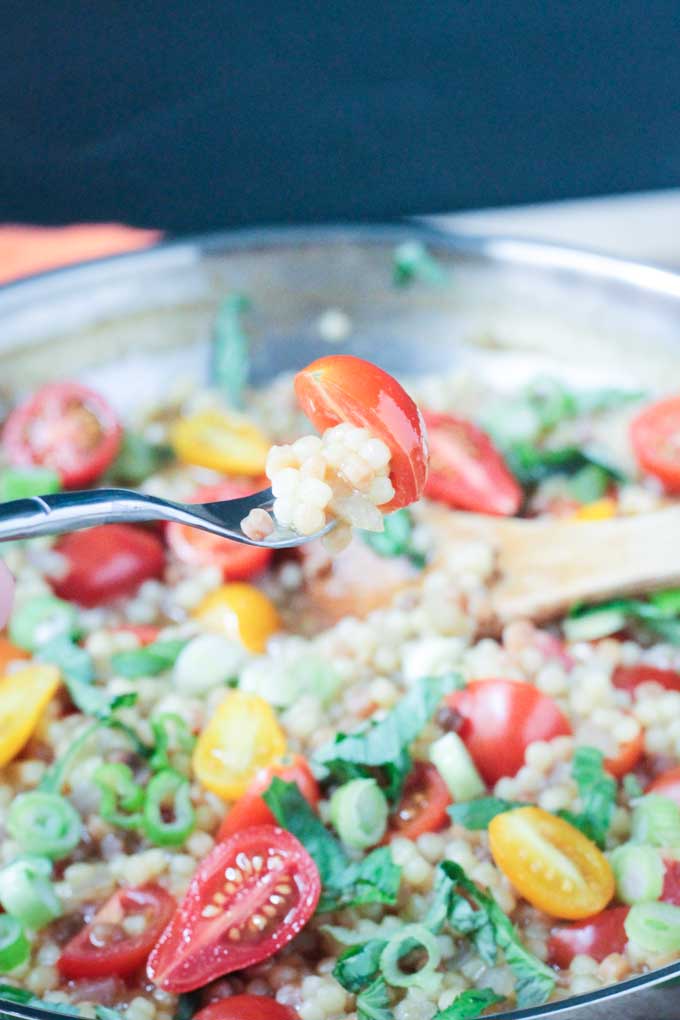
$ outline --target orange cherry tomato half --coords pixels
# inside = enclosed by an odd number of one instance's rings
[[[673,670],[653,666],[642,663],[629,666],[620,665],[615,668],[612,678],[613,686],[634,693],[637,687],[646,683],[655,683],[668,690],[680,691],[680,673]]]
[[[301,408],[320,433],[343,422],[367,428],[373,436],[385,442],[391,451],[390,476],[396,495],[380,509],[388,512],[415,502],[422,494],[428,474],[428,445],[422,417],[415,403],[393,377],[370,362],[348,355],[321,357],[297,374],[294,381],[295,392]]]
[[[122,428],[114,412],[105,399],[94,391],[76,382],[50,383],[37,390],[29,400],[19,406],[10,414],[3,432],[2,441],[8,460],[16,466],[42,465],[57,471],[65,488],[77,488],[92,482],[102,475],[118,453],[122,436]]]
[[[680,493],[680,397],[672,397],[652,404],[641,411],[631,423],[630,436],[635,455],[642,469],[660,479],[668,493]]]
[[[619,745],[615,754],[605,757],[603,764],[604,768],[613,776],[618,779],[631,772],[643,755],[644,747],[644,732],[640,726],[635,737]]]
[[[186,895],[149,956],[147,970],[149,980],[172,994],[191,991],[223,975],[263,961],[273,955],[299,933],[314,913],[320,896],[321,882],[315,863],[298,840],[282,828],[266,825],[247,829],[216,845],[199,865],[191,880]]]
[[[658,794],[668,798],[680,805],[680,765],[663,773],[654,779],[646,788],[645,792]]]
[[[630,908],[626,906],[616,906],[608,908],[593,916],[571,924],[559,925],[552,929],[548,943],[548,962],[567,970],[576,955],[587,955],[599,963],[612,953],[623,953],[628,940],[625,930],[624,923]]]
[[[458,732],[486,783],[492,787],[502,776],[514,776],[523,765],[526,748],[536,740],[548,741],[557,736],[571,733],[570,723],[553,700],[529,683],[504,679],[474,680],[464,688],[447,696],[446,701],[459,717]]]
[[[414,840],[423,833],[438,831],[448,823],[447,808],[452,802],[448,788],[435,766],[425,762],[417,762],[406,781],[401,800],[395,812],[389,820],[388,832],[383,842],[388,842],[396,836]]]
[[[524,898],[535,907],[554,917],[568,919],[581,919],[602,911],[614,895],[615,883],[611,866],[596,845],[568,822],[540,808],[531,806],[513,809],[495,816],[488,826],[489,846],[495,863]]]
[[[299,1020],[299,1014],[291,1007],[282,1004],[267,996],[262,996],[243,994],[228,997],[213,1003],[202,1009],[195,1015],[194,1020]]]
[[[159,885],[150,884],[137,888],[125,888],[118,890],[96,914],[92,920],[67,944],[57,962],[57,968],[62,975],[72,979],[105,977],[112,975],[123,977],[135,972],[143,965],[156,941],[173,914],[176,904],[171,895]],[[140,934],[128,935],[122,923],[134,916],[144,918],[145,926]]]
[[[274,776],[279,776],[283,781],[296,783],[300,791],[312,808],[317,809],[320,796],[319,786],[305,758],[301,755],[294,755],[289,759],[258,771],[245,793],[229,810],[224,818],[218,831],[217,840],[223,840],[244,829],[263,824],[276,825],[276,819],[264,800],[261,794],[268,789]]]
[[[168,525],[166,532],[168,544],[177,557],[185,563],[193,566],[210,565],[218,566],[226,580],[247,580],[264,571],[270,563],[273,553],[271,549],[253,546],[220,537],[205,531],[173,522]],[[218,484],[199,488],[189,502],[205,502],[226,500],[246,496],[266,487],[267,483],[242,484],[230,481],[225,481]]]
[[[425,493],[428,498],[443,502],[454,508],[486,514],[511,516],[517,513],[523,501],[522,488],[507,467],[503,458],[486,433],[467,420],[450,415],[425,411],[424,418],[427,428],[430,453],[430,467]]]
[[[165,551],[158,537],[150,531],[127,524],[109,524],[65,535],[56,544],[57,551],[65,558],[68,568],[64,576],[52,582],[53,590],[60,597],[91,608],[134,593],[144,581],[162,576],[165,560]]]
[[[30,654],[25,650],[15,645],[4,635],[0,635],[0,677],[4,674],[9,664],[14,661],[19,660],[25,660],[30,658]]]

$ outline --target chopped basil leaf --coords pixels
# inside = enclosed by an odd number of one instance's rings
[[[680,615],[680,588],[674,588],[656,592],[649,595],[648,600],[649,604],[670,617],[674,617]]]
[[[32,993],[25,989],[6,984],[0,984],[0,998],[4,999],[8,1001],[20,1004],[36,1003],[38,1001]]]
[[[624,475],[613,465],[608,464],[593,452],[588,452],[576,446],[568,446],[557,448],[540,448],[528,442],[517,442],[505,449],[505,458],[511,472],[524,487],[535,486],[545,479],[556,474],[572,475],[576,472],[588,466],[597,466],[608,478],[618,481],[624,481]]]
[[[27,467],[25,468],[7,468],[0,472],[0,501],[6,501],[27,498],[59,492],[62,488],[60,476],[53,470],[43,467]]]
[[[518,807],[527,806],[525,802],[511,801],[491,796],[452,805],[447,811],[454,822],[474,831],[486,829],[490,821],[497,815]]]
[[[394,1020],[394,1015],[391,1009],[388,989],[384,980],[379,977],[358,995],[356,1002],[357,1020]]]
[[[155,642],[145,647],[114,654],[111,658],[111,665],[114,672],[123,677],[134,679],[144,676],[155,676],[167,670],[173,666],[178,656],[188,642],[184,640],[168,640]]]
[[[211,379],[232,407],[239,408],[243,407],[243,392],[247,383],[249,372],[249,339],[244,330],[242,320],[243,314],[250,306],[249,300],[243,294],[232,294],[221,303],[216,316],[213,333],[211,356]]]
[[[363,989],[375,979],[380,969],[380,957],[388,941],[382,939],[372,939],[362,944],[353,946],[344,951],[339,957],[332,972],[334,978],[348,991],[355,994]]]
[[[369,775],[369,769],[382,768],[387,794],[392,800],[398,799],[412,764],[408,749],[430,719],[446,694],[455,688],[456,679],[446,676],[422,678],[382,720],[371,723],[365,730],[347,735],[339,732],[334,742],[319,749],[314,756],[315,763],[324,767],[335,779],[344,782],[359,775]]]
[[[420,568],[425,567],[426,559],[423,553],[414,548],[412,542],[413,526],[413,517],[407,508],[402,508],[384,517],[384,531],[377,532],[360,531],[361,539],[379,555],[385,557],[407,556],[414,565]]]
[[[624,776],[622,783],[623,789],[629,800],[634,800],[644,795],[644,790],[637,776],[633,773],[629,773]]]
[[[374,902],[395,904],[399,889],[401,870],[393,861],[389,847],[381,847],[373,851],[360,861],[351,860],[335,837],[327,830],[294,783],[286,783],[275,776],[269,788],[262,796],[281,826],[287,829],[300,840],[316,863],[323,887],[318,908],[320,912],[337,909],[341,906]]]
[[[149,443],[140,433],[126,430],[123,435],[121,447],[116,459],[110,468],[109,475],[112,481],[129,485],[139,485],[158,470],[172,460],[174,455],[170,445]]]
[[[603,769],[604,756],[597,748],[583,746],[576,749],[572,764],[572,775],[577,784],[583,809],[578,813],[559,811],[559,815],[576,827],[603,850],[615,806],[617,787],[615,779]]]
[[[492,989],[486,988],[479,989],[471,988],[458,995],[452,1004],[445,1009],[436,1013],[432,1020],[474,1020],[481,1015],[490,1006],[504,1002],[504,997],[497,995]]]
[[[401,244],[394,250],[393,259],[393,281],[395,286],[402,288],[416,281],[436,285],[441,285],[447,281],[448,274],[444,268],[420,241],[409,241]]]
[[[66,635],[60,635],[41,645],[36,654],[37,659],[57,666],[61,672],[65,682],[70,689],[70,681],[76,685],[90,685],[94,678],[94,667],[92,659],[86,650],[77,644]]]

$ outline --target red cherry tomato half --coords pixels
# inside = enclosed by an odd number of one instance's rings
[[[261,795],[270,786],[272,778],[276,776],[287,782],[295,782],[308,803],[316,810],[320,797],[319,786],[305,758],[300,755],[294,755],[291,759],[258,771],[245,794],[230,808],[219,829],[217,839],[223,840],[245,829],[258,825],[276,825],[276,819]]]
[[[618,779],[632,771],[642,757],[644,749],[644,733],[640,726],[637,735],[630,740],[619,745],[615,754],[605,757],[603,764],[604,768],[613,776]]]
[[[623,953],[627,940],[624,923],[630,907],[625,906],[610,907],[591,917],[574,923],[558,925],[552,929],[548,944],[548,962],[566,970],[576,955],[587,955],[600,962],[612,953]]]
[[[187,564],[197,566],[214,564],[222,569],[223,577],[228,580],[248,580],[266,569],[273,555],[272,550],[234,541],[185,525],[170,523],[166,532],[168,544],[178,558]],[[203,487],[196,491],[190,502],[204,502],[226,500],[249,495],[261,488],[265,488],[267,484],[255,485],[226,481],[212,486]]]
[[[302,930],[314,912],[319,899],[321,884],[316,864],[296,838],[278,827],[265,825],[245,830],[216,845],[200,864],[191,881],[184,899],[150,954],[147,967],[148,977],[157,985],[174,994],[193,990],[223,975],[260,962],[270,957]]]
[[[671,397],[648,406],[631,422],[630,435],[635,455],[642,469],[659,478],[669,494],[680,492],[680,397]]]
[[[172,916],[176,905],[170,894],[158,885],[149,884],[138,888],[126,888],[118,890],[97,913],[91,922],[67,944],[57,962],[57,967],[61,974],[70,979],[107,977],[111,975],[127,976],[143,965],[156,941]],[[127,935],[122,921],[133,916],[142,916],[147,924],[139,935]]]
[[[501,776],[514,776],[523,765],[526,748],[536,740],[548,741],[559,735],[572,733],[570,724],[553,700],[529,683],[504,679],[475,680],[461,690],[447,696],[447,704],[461,717],[458,732],[486,783],[492,787]]]
[[[680,906],[680,861],[670,860],[665,862],[665,871],[664,880],[661,897],[662,901]]]
[[[680,765],[663,773],[657,777],[650,783],[645,792],[658,794],[668,798],[680,805]]]
[[[47,384],[11,413],[5,425],[2,440],[8,460],[16,466],[41,465],[55,470],[60,476],[65,488],[75,488],[86,485],[100,477],[117,455],[122,437],[122,428],[114,412],[105,399],[89,388],[74,382]]]
[[[346,354],[319,358],[296,375],[294,383],[296,395],[301,408],[319,432],[344,422],[367,428],[373,436],[385,442],[391,451],[390,477],[395,490],[394,498],[380,509],[393,510],[414,503],[423,492],[428,472],[428,447],[422,417],[415,403],[395,379],[372,363]]]
[[[268,996],[243,995],[231,996],[211,1004],[198,1012],[193,1020],[299,1020],[299,1014],[289,1006],[283,1005]]]
[[[67,560],[68,568],[64,576],[51,582],[55,592],[60,597],[90,607],[109,602],[119,597],[133,594],[143,581],[162,576],[165,557],[162,544],[156,535],[140,528],[124,524],[109,524],[78,532],[67,534],[58,541],[56,549]]]
[[[643,663],[629,666],[620,665],[615,668],[612,678],[613,685],[617,688],[626,690],[633,693],[638,686],[645,683],[655,683],[669,690],[680,691],[680,673],[673,670],[647,665]]]
[[[452,802],[448,788],[437,769],[431,764],[424,762],[417,762],[406,781],[402,797],[397,809],[390,819],[386,842],[397,836],[414,840],[423,833],[434,832],[445,826],[448,820],[447,809]]]
[[[469,421],[446,414],[424,412],[424,419],[427,427],[430,452],[430,469],[425,491],[426,496],[455,508],[486,514],[511,516],[517,513],[523,500],[522,489],[507,467],[503,458],[483,431]]]

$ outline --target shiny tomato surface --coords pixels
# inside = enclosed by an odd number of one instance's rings
[[[276,820],[261,794],[269,789],[273,776],[277,776],[287,782],[294,782],[312,808],[316,810],[320,797],[319,786],[305,758],[301,755],[292,755],[289,759],[260,770],[253,779],[244,795],[234,803],[223,820],[218,833],[218,840],[223,840],[244,829],[263,824],[276,825]]]
[[[548,961],[566,970],[575,956],[586,955],[601,963],[610,953],[623,953],[627,940],[624,923],[630,908],[626,906],[612,906],[593,916],[573,923],[557,925],[551,931],[548,946]]]
[[[299,1014],[290,1007],[282,1004],[267,996],[250,995],[249,994],[231,996],[209,1005],[201,1010],[195,1015],[194,1020],[299,1020]]]
[[[423,833],[438,831],[448,823],[447,807],[452,803],[448,788],[435,766],[426,762],[417,762],[406,781],[402,797],[396,810],[389,820],[388,830],[384,843],[397,836],[414,840]]]

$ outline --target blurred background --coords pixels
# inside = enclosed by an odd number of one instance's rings
[[[5,1],[0,39],[0,220],[50,224],[81,220],[113,220],[180,233],[244,224],[383,218],[674,187],[680,182],[680,6],[676,0],[425,0],[374,4],[352,0],[329,3],[142,0],[138,3]]]

